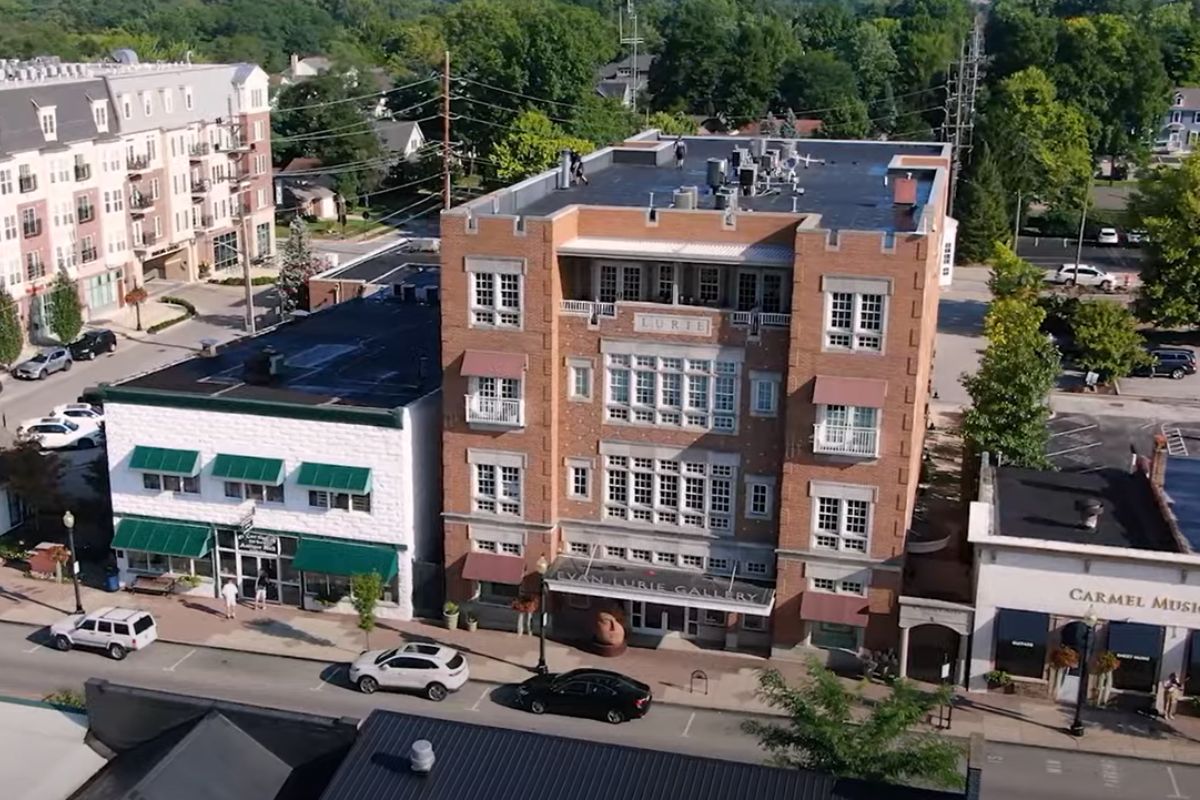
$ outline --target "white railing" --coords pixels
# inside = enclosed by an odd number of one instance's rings
[[[524,425],[524,404],[523,400],[499,398],[467,394],[465,398],[466,416],[468,423],[480,423],[520,427]]]
[[[565,314],[592,317],[603,317],[616,318],[616,303],[595,302],[584,300],[573,300],[563,299],[560,308],[561,313]]]
[[[866,428],[817,422],[814,426],[813,453],[846,455],[861,457],[876,457],[878,453],[878,430],[874,428]]]
[[[756,319],[758,325],[769,327],[789,327],[791,315],[787,313],[744,311],[733,311],[731,315],[732,325],[754,327]]]

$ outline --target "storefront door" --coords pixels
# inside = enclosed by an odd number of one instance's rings
[[[258,572],[265,569],[270,579],[267,591],[268,602],[300,606],[301,595],[299,574],[292,568],[292,557],[296,550],[297,538],[254,530],[244,531],[221,529],[218,533],[218,555],[221,585],[228,579],[234,580],[243,598],[254,599]]]

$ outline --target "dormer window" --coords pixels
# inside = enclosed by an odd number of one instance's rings
[[[141,97],[144,111],[144,115],[148,117],[151,116],[153,109],[153,95],[149,92],[142,92]]]
[[[108,133],[108,119],[107,106],[106,101],[92,101],[92,110],[94,120],[98,133]]]
[[[122,95],[121,99],[123,119],[128,120],[132,119],[132,98],[128,95]]]
[[[173,90],[169,88],[161,89],[161,100],[164,112],[169,113],[173,113]]]
[[[1173,104],[1176,106],[1182,106],[1184,101],[1183,93],[1176,93],[1174,97]]]
[[[184,86],[183,89],[185,108],[188,110],[192,110],[194,106],[192,88],[191,86]]]
[[[42,107],[38,109],[39,120],[40,126],[44,136],[47,141],[57,141],[56,110],[52,105],[51,107]]]

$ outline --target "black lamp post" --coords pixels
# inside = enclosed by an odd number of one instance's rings
[[[75,601],[75,614],[81,614],[85,613],[82,605],[79,581],[79,564],[77,559],[74,532],[75,519],[72,511],[66,510],[62,518],[63,524],[67,531],[71,563],[71,572]]]
[[[539,614],[539,659],[536,668],[536,672],[543,675],[548,673],[548,668],[546,660],[546,644],[547,592],[545,576],[549,566],[548,560],[542,555],[536,565],[539,576],[540,591]]]
[[[1090,610],[1082,621],[1084,632],[1080,656],[1080,672],[1074,719],[1069,729],[1071,736],[1080,737],[1084,736],[1085,730],[1081,717],[1082,708],[1086,701],[1088,689],[1088,661],[1090,653],[1094,629],[1098,621],[1094,611]]]

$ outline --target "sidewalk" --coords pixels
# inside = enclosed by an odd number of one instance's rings
[[[1090,727],[1086,736],[1078,740],[1062,732],[1070,722],[1070,709],[1018,696],[989,693],[959,696],[948,733],[959,738],[980,732],[990,741],[1200,765],[1200,717],[1183,717],[1167,723],[1117,711],[1091,710],[1084,716]],[[236,621],[227,621],[219,600],[193,597],[136,597],[84,588],[83,605],[91,609],[114,604],[135,604],[152,612],[158,620],[160,639],[177,643],[331,662],[346,662],[363,650],[366,642],[353,617],[305,612],[289,607],[270,606],[264,613],[241,607]],[[776,668],[792,683],[804,677],[804,664],[715,651],[631,648],[621,656],[606,660],[564,644],[547,642],[547,660],[553,672],[598,665],[624,672],[651,685],[659,702],[747,714],[775,714],[756,696],[757,672],[764,668]],[[416,620],[409,622],[383,621],[371,638],[372,648],[393,646],[400,641],[436,640],[469,654],[473,680],[498,683],[516,683],[530,677],[538,655],[538,637],[493,631],[447,630],[439,623]],[[72,586],[28,578],[9,568],[0,568],[0,621],[45,626],[61,618],[73,607]],[[886,696],[887,688],[873,683],[864,690],[869,700]],[[707,674],[707,694],[701,678],[689,688],[690,677],[696,669]]]

